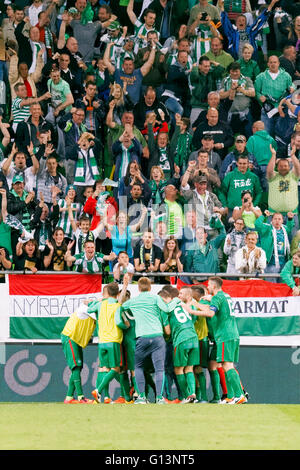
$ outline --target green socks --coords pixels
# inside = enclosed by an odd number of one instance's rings
[[[193,372],[189,372],[185,374],[186,378],[187,388],[188,396],[193,395],[195,395],[196,389],[196,384],[195,377]]]
[[[82,386],[81,379],[81,370],[79,367],[75,367],[72,371],[72,376],[75,389],[78,397],[83,396]],[[68,394],[69,396],[69,393]]]
[[[213,400],[219,400],[221,399],[220,390],[220,379],[219,374],[217,370],[211,370],[209,371],[210,375],[211,383],[213,394]]]
[[[74,396],[75,388],[73,376],[72,371],[70,377],[69,381],[67,395],[68,397],[72,397]]]
[[[242,389],[239,375],[235,369],[233,368],[234,369],[229,369],[226,373],[225,371],[226,384],[228,389],[228,393],[227,394],[228,398],[239,397],[244,394],[243,393],[243,389]]]
[[[180,374],[176,375],[176,376],[178,383],[180,389],[182,394],[183,398],[187,398],[188,394],[187,385],[186,376],[183,372],[183,374]]]
[[[100,371],[102,372],[98,372],[97,377],[96,384],[96,388],[99,389],[99,387],[103,379],[105,378],[108,373],[107,371]],[[109,390],[109,384],[103,389],[103,393],[105,398],[107,397],[108,398],[110,397]]]
[[[119,376],[120,383],[122,395],[125,399],[126,401],[130,401],[130,388],[129,381],[128,377],[127,372],[123,372],[125,373],[120,373]]]
[[[200,372],[200,373],[195,374],[199,384],[199,387],[196,388],[196,396],[197,400],[202,401],[200,400],[207,401],[208,401],[206,387],[206,378],[204,372]]]
[[[119,375],[115,370],[111,369],[109,372],[108,371],[98,387],[98,392],[100,395],[102,391],[106,389],[104,388],[107,387],[111,381]]]

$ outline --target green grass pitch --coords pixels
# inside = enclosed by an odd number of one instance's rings
[[[247,404],[234,406],[206,404],[174,405],[67,405],[59,403],[0,403],[0,427],[1,431],[0,446],[1,450],[150,450],[300,450],[300,405],[255,405]]]

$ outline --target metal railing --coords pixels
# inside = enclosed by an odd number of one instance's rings
[[[213,272],[204,273],[196,272],[171,272],[173,273],[165,272],[134,272],[133,276],[137,277],[191,277],[195,278],[200,277],[207,278],[211,276],[217,276],[223,278],[249,278],[253,279],[276,278],[280,278],[280,273],[245,273],[241,274],[237,273]],[[81,275],[85,274],[91,275],[100,274],[104,276],[113,276],[113,271],[105,271],[97,273],[85,273],[73,271],[38,271],[37,273],[33,273],[30,271],[23,271],[25,270],[17,271],[6,270],[0,272],[0,274],[11,274],[40,275],[47,275],[51,274],[60,275],[72,274]],[[298,278],[300,274],[296,274],[291,276],[295,277],[293,278]]]

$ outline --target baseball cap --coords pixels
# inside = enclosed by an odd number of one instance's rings
[[[214,138],[212,134],[206,133],[208,134],[204,134],[202,138],[204,140],[214,140]]]
[[[13,184],[17,183],[22,182],[24,183],[24,179],[22,175],[21,174],[17,174],[13,177],[12,181],[12,185]]]
[[[114,31],[121,28],[121,26],[118,20],[114,20],[107,28],[109,30]]]
[[[68,13],[72,15],[76,15],[78,12],[77,8],[73,7],[72,7],[68,9]]]
[[[235,139],[235,142],[246,142],[246,137],[242,135],[238,135]]]
[[[73,185],[71,184],[67,186],[66,190],[66,194],[67,194],[69,190],[74,190],[76,193],[76,187]]]
[[[196,177],[195,175],[194,182],[195,183],[207,183],[208,181],[207,177],[204,175],[197,175]]]

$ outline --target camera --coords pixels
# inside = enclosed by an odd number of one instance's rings
[[[206,21],[207,20],[207,16],[208,16],[207,12],[203,12],[201,16],[201,21]]]

